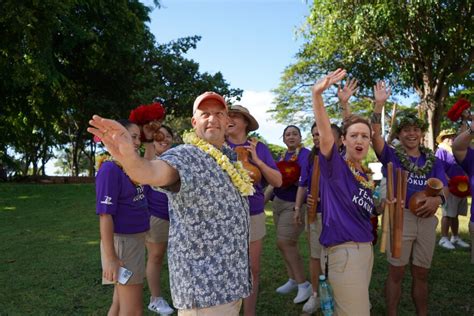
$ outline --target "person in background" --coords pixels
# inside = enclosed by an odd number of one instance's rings
[[[250,155],[250,163],[257,167],[261,175],[261,180],[254,183],[255,193],[249,197],[250,219],[250,259],[253,282],[252,294],[248,297],[244,299],[244,316],[251,316],[256,314],[256,305],[258,294],[260,266],[260,260],[263,244],[263,239],[266,234],[264,205],[264,188],[268,184],[274,187],[279,187],[282,182],[282,177],[268,148],[265,144],[254,139],[248,138],[248,133],[257,130],[259,126],[256,120],[244,106],[238,105],[234,105],[229,108],[229,118],[230,123],[227,132],[226,143],[234,150],[239,147],[244,148]]]
[[[464,248],[469,248],[469,244],[462,240],[459,236],[459,215],[467,216],[467,193],[468,181],[464,171],[457,163],[452,153],[452,142],[456,135],[455,129],[447,129],[441,131],[436,140],[438,143],[438,148],[435,155],[443,164],[447,176],[450,189],[450,193],[447,197],[446,202],[442,207],[441,232],[441,238],[438,244],[442,247],[449,250],[455,249],[455,245]],[[464,182],[464,176],[466,189],[463,193],[455,189],[459,186],[455,182],[459,179]],[[452,233],[451,239],[449,239],[449,228]]]
[[[168,199],[165,193],[151,189],[147,191],[147,198],[150,215],[150,229],[146,235],[146,246],[148,255],[146,267],[146,276],[151,295],[148,309],[159,314],[166,315],[172,314],[174,311],[162,296],[161,291],[160,280],[162,267],[168,244],[169,226],[169,218]],[[162,134],[162,140],[158,141],[153,141],[153,137],[145,131],[148,139],[151,139],[152,149],[145,152],[145,157],[151,160],[156,159],[162,154],[172,147],[173,141],[173,133],[170,127],[162,125],[158,132]]]
[[[294,212],[299,211],[302,217],[305,213],[305,205],[301,209],[295,208],[295,204],[301,170],[307,166],[310,154],[309,150],[303,147],[301,133],[299,128],[293,125],[288,125],[283,132],[283,140],[288,149],[277,164],[283,176],[283,185],[279,188],[274,188],[273,192],[267,190],[266,194],[268,199],[272,192],[274,195],[273,204],[273,217],[276,229],[277,237],[277,246],[283,257],[289,279],[286,283],[276,289],[276,293],[286,294],[298,289],[297,294],[293,301],[296,304],[306,301],[312,294],[312,290],[311,283],[307,281],[304,270],[303,261],[298,249],[298,239],[304,229],[304,223],[294,224]]]
[[[103,274],[102,284],[115,284],[112,304],[107,315],[142,315],[143,311],[142,303],[143,287],[145,272],[145,235],[149,228],[149,218],[148,207],[144,187],[130,178],[112,152],[112,156],[100,164],[96,178],[96,212],[100,217],[101,258]],[[130,151],[136,154],[141,144],[140,139],[140,130],[137,125],[127,120],[121,120],[117,123],[121,128],[122,132],[130,141]],[[124,284],[118,283],[119,277],[119,270],[122,267],[132,272],[132,276]]]
[[[470,189],[471,196],[474,196],[474,150],[470,146],[473,138],[474,132],[474,122],[473,120],[469,127],[466,131],[462,132],[457,136],[453,142],[452,150],[455,157],[458,162],[463,169],[466,173],[469,179]],[[471,215],[469,225],[469,229],[471,242],[474,246],[474,203],[471,202]],[[474,247],[471,247],[471,264],[474,264]]]

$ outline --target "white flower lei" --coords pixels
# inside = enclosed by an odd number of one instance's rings
[[[232,162],[231,163],[230,159],[214,146],[204,140],[200,138],[193,132],[183,134],[183,139],[185,143],[195,146],[211,156],[217,163],[229,176],[231,180],[234,185],[240,192],[242,196],[247,196],[252,195],[255,191],[252,181],[249,175],[247,170],[245,169],[240,161]]]

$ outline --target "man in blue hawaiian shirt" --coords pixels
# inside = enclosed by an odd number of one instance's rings
[[[92,126],[88,131],[101,138],[107,149],[123,166],[127,174],[136,181],[143,184],[149,184],[167,193],[170,205],[170,222],[168,258],[169,263],[171,292],[174,306],[179,310],[179,315],[220,315],[238,315],[242,299],[251,293],[251,279],[248,254],[249,240],[249,211],[247,198],[243,196],[241,186],[235,180],[235,173],[229,172],[228,167],[223,161],[235,161],[232,150],[224,145],[225,133],[228,124],[227,105],[223,97],[213,92],[205,92],[194,101],[192,123],[197,139],[203,140],[205,144],[186,144],[170,149],[157,160],[149,161],[138,156],[134,150],[129,133],[117,122],[96,116],[89,122]]]

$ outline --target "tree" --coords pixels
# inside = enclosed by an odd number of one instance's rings
[[[361,96],[369,95],[372,87],[379,79],[390,80],[396,92],[406,94],[414,91],[420,99],[421,112],[426,114],[430,127],[428,135],[429,145],[433,146],[434,136],[438,134],[446,100],[450,92],[454,92],[474,79],[473,70],[474,46],[472,42],[474,3],[466,0],[454,1],[413,1],[393,2],[389,1],[377,2],[315,0],[311,7],[306,26],[302,31],[306,41],[301,50],[297,55],[297,62],[286,69],[277,90],[276,111],[284,110],[275,116],[281,120],[285,117],[285,107],[297,113],[309,108],[309,86],[322,75],[339,67],[343,67],[361,83]]]

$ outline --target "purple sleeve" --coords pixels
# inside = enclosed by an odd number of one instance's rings
[[[473,174],[473,168],[474,154],[474,150],[470,148],[468,148],[464,160],[461,162],[458,161],[460,165],[470,178]]]
[[[118,199],[121,186],[120,176],[122,171],[115,163],[111,162],[104,162],[100,168],[97,174],[96,179],[96,214],[109,214],[114,215],[117,210]]]
[[[258,141],[256,150],[259,158],[268,166],[272,168],[272,169],[279,170],[276,164],[270,151],[266,145]]]
[[[377,155],[378,158],[381,163],[385,166],[390,162],[395,163],[397,160],[396,153],[395,155],[395,150],[391,147],[385,142],[384,141],[384,146],[382,152],[380,156]]]
[[[338,165],[340,166],[341,162],[344,162],[336,147],[335,143],[332,149],[330,158],[326,159],[324,155],[320,152],[319,153],[319,160],[320,174],[321,178],[329,179],[340,174],[342,174],[340,169],[339,171],[338,169]]]
[[[436,158],[435,161],[433,168],[433,173],[432,171],[433,176],[437,178],[443,182],[444,186],[447,186],[448,184],[448,183],[445,170],[442,161],[438,158]]]
[[[302,148],[300,153],[298,157],[298,163],[300,167],[300,177],[298,186],[307,186],[308,179],[309,173],[309,165],[310,153],[311,153],[308,149],[304,148]],[[306,183],[306,185],[303,184]]]
[[[301,166],[301,173],[299,181],[299,186],[302,187],[308,187],[311,175],[311,167],[310,156],[306,164],[303,166]]]

